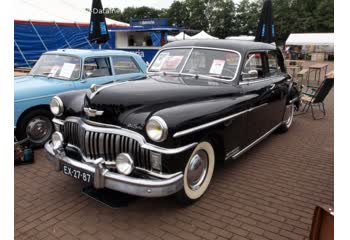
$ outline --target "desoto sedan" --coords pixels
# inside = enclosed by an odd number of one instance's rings
[[[134,195],[148,197],[159,197],[175,194],[180,202],[191,203],[199,199],[207,190],[211,182],[215,166],[218,162],[237,158],[274,131],[285,132],[292,126],[294,111],[299,107],[299,93],[286,71],[281,53],[275,46],[261,43],[227,40],[208,40],[194,41],[190,40],[171,43],[163,47],[149,66],[147,72],[147,78],[143,80],[109,84],[104,86],[92,86],[90,90],[65,93],[52,98],[51,111],[55,115],[54,122],[56,131],[45,147],[48,153],[48,159],[56,165],[56,170],[93,185],[97,189],[106,188]]]

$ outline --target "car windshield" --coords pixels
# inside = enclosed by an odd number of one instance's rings
[[[56,78],[66,80],[74,80],[79,78],[80,74],[80,58],[73,56],[53,54],[43,54],[33,68],[30,73],[30,75],[37,76],[42,76]]]
[[[195,48],[192,50],[188,48],[184,49],[168,49],[161,52],[153,62],[149,69],[149,72],[175,73],[187,75],[212,77],[225,80],[232,80],[236,75],[240,58],[238,53],[226,50],[219,50],[200,48]]]

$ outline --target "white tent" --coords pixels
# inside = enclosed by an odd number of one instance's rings
[[[299,33],[297,34],[290,34],[286,42],[286,45],[316,45],[321,46],[328,45],[326,46],[333,45],[334,45],[334,33]]]
[[[226,39],[231,40],[235,40],[250,41],[254,41],[255,37],[253,36],[242,35],[238,36],[231,36],[224,38]]]
[[[15,3],[14,20],[17,21],[30,21],[34,22],[57,23],[66,23],[89,24],[90,22],[90,12],[86,11],[85,7],[77,5],[75,5],[79,2],[64,0],[15,0],[14,5]],[[112,25],[118,27],[128,27],[129,24],[106,18],[107,25]]]
[[[168,36],[167,40],[170,42],[174,41],[183,40],[187,40],[191,39],[191,36],[190,36],[183,32],[181,32],[175,36],[169,35]]]
[[[183,32],[181,32],[175,36],[176,40],[187,40],[191,39],[191,36],[190,36]]]
[[[204,39],[202,40],[207,39],[219,39],[208,34],[204,31],[201,31],[201,32],[191,37],[191,39],[197,40]]]

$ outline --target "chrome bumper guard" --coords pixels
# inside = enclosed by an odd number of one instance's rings
[[[94,163],[86,163],[77,161],[71,158],[67,157],[63,149],[59,150],[54,150],[51,141],[45,143],[45,147],[49,161],[53,163],[56,171],[62,171],[62,163],[68,164],[78,169],[90,172],[94,175],[94,182],[93,184],[96,189],[106,188],[137,196],[148,197],[160,197],[172,195],[180,190],[183,186],[183,174],[180,172],[176,174],[173,174],[171,178],[155,180],[135,178],[136,177],[131,177],[112,172],[103,167],[104,158],[97,159]]]

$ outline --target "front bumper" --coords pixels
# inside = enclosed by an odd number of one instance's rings
[[[49,161],[53,163],[56,171],[62,171],[62,163],[68,164],[80,170],[91,172],[94,176],[94,182],[93,184],[96,189],[106,188],[137,196],[148,197],[161,197],[171,195],[179,191],[183,186],[183,175],[181,172],[174,174],[169,178],[165,179],[145,179],[126,176],[109,171],[107,168],[103,167],[103,158],[98,159],[93,163],[88,163],[77,161],[71,158],[67,157],[63,149],[61,150],[54,150],[51,141],[45,143],[45,147]]]

